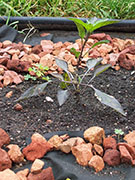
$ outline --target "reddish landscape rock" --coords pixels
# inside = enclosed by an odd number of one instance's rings
[[[7,152],[4,150],[0,148],[0,171],[2,171],[8,168],[11,168],[12,167],[12,163],[9,157]]]
[[[103,159],[99,156],[98,155],[94,155],[88,163],[88,166],[94,168],[96,172],[102,171],[105,165],[104,166],[104,162]]]
[[[41,44],[43,50],[46,54],[50,54],[53,50],[53,42],[49,40],[42,40],[40,44]]]
[[[70,138],[59,145],[59,149],[63,152],[65,153],[69,153],[70,152],[72,147],[75,146],[83,144],[81,143],[85,143],[85,142],[82,138],[78,137],[73,137],[75,138]]]
[[[131,131],[133,132],[130,132],[126,135],[125,135],[123,139],[129,144],[134,147],[135,147],[135,131]]]
[[[103,156],[103,151],[104,151],[102,147],[102,146],[95,144],[94,143],[94,148],[97,154],[101,156]]]
[[[37,54],[41,53],[42,51],[42,46],[40,45],[35,45],[32,49],[32,53]]]
[[[114,149],[107,149],[105,152],[104,156],[103,157],[104,162],[105,162],[110,166],[116,166],[120,164],[120,152],[118,150]]]
[[[38,133],[34,133],[31,137],[32,142],[38,142],[43,143],[48,141],[42,136],[42,135]]]
[[[34,161],[35,159],[42,158],[48,151],[52,150],[53,146],[49,143],[47,142],[45,138],[38,133],[34,133],[31,138],[32,142],[26,147],[23,149],[23,153],[27,160]]]
[[[117,146],[119,149],[119,146],[125,146],[129,152],[133,159],[135,159],[135,147],[134,147],[127,143],[118,143]]]
[[[19,180],[27,180],[27,177],[29,173],[29,169],[25,169],[20,171],[19,170],[16,174],[19,178]]]
[[[100,40],[108,40],[112,41],[112,38],[110,37],[111,36],[104,33],[98,33],[90,35],[90,38]]]
[[[54,180],[54,177],[53,172],[51,167],[46,168],[48,169],[43,169],[40,173],[36,174],[30,173],[28,176],[27,180]]]
[[[31,173],[36,174],[40,172],[41,172],[42,169],[44,165],[44,162],[42,160],[38,159],[36,159],[33,163],[31,167]]]
[[[6,131],[1,128],[0,129],[0,147],[1,147],[6,144],[9,144],[10,142],[10,138],[8,134],[7,135]]]
[[[48,66],[46,67],[51,67],[53,64],[54,59],[53,55],[49,54],[44,55],[46,56],[41,57],[40,62],[40,63],[43,67]]]
[[[10,40],[6,40],[2,42],[2,47],[5,48],[12,45],[12,42]]]
[[[23,61],[19,60],[20,61],[16,60],[8,60],[7,64],[7,68],[11,70],[14,70],[18,72],[28,72],[28,70],[31,66],[31,62],[27,61]]]
[[[121,162],[124,163],[132,164],[133,159],[126,147],[124,146],[119,145],[120,154]]]
[[[60,145],[63,141],[61,137],[57,135],[55,135],[48,140],[48,141],[53,147],[54,148],[57,150],[59,150],[59,147]]]
[[[92,126],[94,127],[91,127],[86,130],[85,130],[84,134],[84,138],[90,142],[90,143],[95,144],[102,144],[102,141],[105,137],[105,133],[103,128],[96,126]]]
[[[110,136],[106,138],[104,138],[103,142],[103,146],[105,150],[108,149],[116,149],[117,143],[115,139]]]
[[[8,154],[11,160],[16,163],[19,163],[24,161],[24,157],[21,151],[20,150],[19,146],[17,145],[11,144],[7,146],[9,149]]]
[[[4,171],[0,172],[0,180],[21,180],[13,171],[9,169],[5,169]],[[23,178],[23,180],[24,180],[24,179]]]
[[[83,166],[87,166],[88,164],[88,163],[92,157],[93,156],[92,151],[92,145],[91,143],[83,144],[85,143],[78,145],[71,148],[72,154],[76,157],[76,161],[79,162],[77,163]]]

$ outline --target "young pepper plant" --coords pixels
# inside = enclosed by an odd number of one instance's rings
[[[84,48],[86,44],[91,33],[95,30],[101,27],[118,22],[116,21],[111,21],[106,19],[104,20],[97,20],[97,18],[93,18],[89,20],[85,23],[82,20],[73,18],[68,18],[71,20],[76,24],[81,40],[82,47],[80,52],[76,51],[73,47],[71,50],[71,52],[76,55],[75,56],[78,60],[78,62],[75,73],[71,73],[68,69],[68,64],[66,61],[56,58],[56,63],[60,68],[64,70],[66,75],[63,76],[57,73],[52,73],[52,75],[60,80],[65,85],[63,89],[58,90],[57,97],[60,106],[62,106],[68,98],[70,96],[72,89],[71,91],[70,85],[73,86],[75,94],[79,102],[80,94],[81,90],[87,87],[92,89],[95,93],[96,98],[103,104],[104,104],[114,109],[123,115],[125,115],[125,114],[121,105],[120,104],[114,97],[107,94],[95,88],[92,84],[93,79],[103,72],[112,66],[109,64],[103,65],[99,65],[102,60],[102,58],[92,59],[88,59],[86,63],[87,69],[85,73],[81,75],[79,75],[79,66],[81,62],[84,57],[91,49],[100,44],[104,43],[108,43],[110,41],[106,40],[100,41],[92,45],[87,52],[84,53]],[[23,94],[21,96],[18,100],[18,101],[24,99],[37,95],[38,95],[38,90],[43,91],[44,91],[44,88],[52,81],[48,81],[42,85],[41,84],[30,88]],[[88,81],[87,83],[83,83],[84,78],[88,75],[91,69],[95,68],[93,75]]]

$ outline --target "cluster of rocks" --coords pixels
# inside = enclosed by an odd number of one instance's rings
[[[65,153],[71,153],[75,156],[77,163],[83,166],[88,166],[94,168],[96,172],[101,171],[104,167],[106,162],[110,166],[115,166],[121,163],[127,163],[131,165],[135,165],[135,131],[129,132],[124,138],[125,142],[121,142],[117,143],[115,138],[111,136],[105,137],[105,133],[103,128],[97,126],[93,126],[84,131],[84,139],[80,137],[70,137],[66,134],[61,136],[55,135],[47,141],[43,136],[37,133],[34,133],[31,138],[31,143],[24,148],[23,147],[22,153],[18,145],[13,144],[9,144],[10,142],[10,138],[8,134],[4,130],[0,128],[0,170],[0,180],[38,180],[54,180],[53,172],[51,166],[43,170],[44,163],[41,159],[47,152],[55,150],[64,152]],[[25,159],[33,162],[29,173],[29,169],[25,169],[16,173],[9,169],[12,167],[12,163],[23,163]],[[5,145],[9,150],[7,151],[1,148]]]
[[[38,63],[44,66],[48,66],[49,68],[48,72],[45,74],[49,74],[53,72],[57,72],[62,73],[62,69],[58,67],[55,61],[55,57],[62,59],[68,62],[69,71],[73,72],[75,67],[77,64],[77,60],[74,55],[70,51],[71,48],[75,48],[77,52],[81,50],[81,39],[76,39],[75,43],[67,42],[64,43],[60,42],[54,43],[49,40],[42,40],[40,44],[33,47],[30,45],[24,44],[20,42],[17,44],[7,40],[1,43],[0,44],[0,87],[6,86],[13,83],[17,84],[21,83],[24,79],[22,75],[17,73],[24,72],[28,72],[28,68],[32,66],[36,63]],[[85,56],[82,61],[80,65],[82,68],[86,66],[86,62],[88,58],[94,58],[103,57],[102,63],[105,64],[109,63],[117,70],[119,70],[121,66],[129,70],[135,67],[135,41],[130,39],[123,40],[118,38],[113,39],[108,35],[104,33],[94,34],[90,36],[86,45],[84,49]],[[106,44],[101,44],[95,47],[88,53],[86,53],[91,46],[100,40],[110,40],[110,43]]]

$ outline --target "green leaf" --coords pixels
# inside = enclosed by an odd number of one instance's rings
[[[105,43],[109,43],[111,41],[107,40],[103,40],[99,41],[93,44],[91,48],[93,48],[98,45]]]
[[[62,106],[68,98],[70,94],[68,90],[58,90],[57,97],[59,105],[60,106]]]
[[[91,31],[92,33],[95,29],[96,30],[104,26],[116,23],[120,22],[116,20],[103,19],[102,20],[98,20],[94,23],[92,28]]]
[[[74,54],[76,58],[78,58],[80,54],[80,52],[76,51],[76,49],[75,48],[71,48],[70,51],[70,52]]]
[[[52,81],[49,81],[42,84],[38,85],[36,85],[31,87],[22,94],[16,101],[19,101],[30,98],[30,97],[37,96],[43,93],[44,91],[44,90],[48,84],[49,83]]]
[[[105,104],[105,105],[110,107],[114,109],[123,115],[126,116],[125,112],[123,110],[122,106],[120,104],[114,97],[107,94],[103,92],[102,92],[99,90],[93,87],[92,87],[95,91],[95,95],[99,101],[103,104]]]
[[[88,59],[86,63],[86,66],[88,67],[88,71],[89,70],[93,68],[102,61],[102,58],[99,58],[95,59]]]
[[[81,25],[87,30],[89,26],[87,23],[85,23],[81,20],[77,18],[68,18],[68,19],[73,21],[73,22]]]

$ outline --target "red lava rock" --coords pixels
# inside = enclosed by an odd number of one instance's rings
[[[133,159],[135,159],[135,147],[134,147],[127,143],[119,143],[118,142],[117,147],[121,146],[125,146],[129,152]]]
[[[83,166],[87,166],[88,164],[88,163],[92,157],[93,155],[91,149],[92,151],[92,145],[91,143],[83,144],[85,143],[78,145],[77,146],[73,146],[71,149],[72,153],[76,158],[76,160],[78,163],[79,164]]]
[[[6,144],[9,144],[10,142],[10,138],[8,134],[1,128],[0,129],[0,147],[1,147]]]
[[[90,38],[100,40],[98,41],[103,40],[108,40],[112,41],[112,37],[111,39],[110,35],[106,35],[105,33],[98,33],[90,35]]]
[[[104,156],[103,157],[104,162],[105,162],[110,166],[115,166],[120,164],[120,152],[118,150],[114,149],[107,149],[105,152]]]
[[[8,60],[7,64],[7,68],[11,70],[14,70],[18,72],[28,72],[29,67],[31,67],[31,62],[27,61],[12,60]]]
[[[23,153],[27,160],[34,161],[35,159],[42,158],[48,151],[52,150],[53,146],[49,143],[48,143],[44,137],[37,133],[36,133],[32,135],[31,139],[32,141],[28,146],[23,149]]]
[[[119,145],[120,154],[121,162],[124,163],[132,164],[133,159],[129,152],[125,146],[121,146]]]
[[[6,147],[9,148],[8,154],[11,160],[16,163],[19,163],[24,161],[24,157],[21,151],[20,150],[19,146],[14,144],[11,144]]]
[[[102,171],[104,167],[104,163],[103,159],[99,156],[98,155],[94,155],[88,163],[89,168],[90,167],[93,167],[94,168],[96,172]]]
[[[131,69],[135,68],[135,61],[130,59],[128,59],[126,58],[126,54],[120,54],[119,57],[119,62],[120,66],[128,70],[133,70]]]
[[[33,61],[31,62],[38,63],[40,61],[40,57],[36,54],[32,53],[29,55],[29,58]]]
[[[104,138],[103,142],[103,146],[105,150],[108,149],[116,149],[117,143],[115,139],[110,136],[106,138]]]
[[[0,180],[25,180],[25,179],[21,179],[11,170],[10,169],[5,169],[4,171],[0,172]],[[26,179],[27,180],[27,179]]]
[[[23,109],[22,105],[18,103],[14,106],[14,108],[15,110],[20,111]]]
[[[131,131],[133,132],[129,132],[128,134],[124,136],[124,140],[129,144],[134,147],[135,147],[135,131]]]
[[[37,45],[32,48],[32,53],[37,54],[41,53],[42,51],[42,46],[41,45]]]
[[[9,157],[7,152],[4,150],[0,148],[0,171],[2,171],[8,168],[11,168],[12,166],[12,162]]]
[[[51,167],[49,167],[47,168],[42,170],[40,173],[36,174],[30,173],[28,176],[27,180],[54,180],[54,177],[53,172]]]

